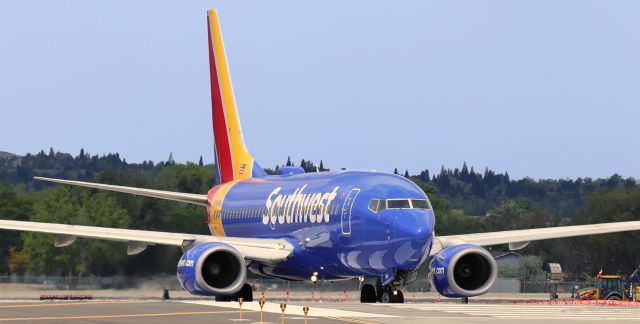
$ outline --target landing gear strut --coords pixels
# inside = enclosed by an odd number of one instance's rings
[[[392,284],[382,285],[379,278],[375,286],[370,284],[364,284],[361,289],[361,295],[360,299],[361,303],[374,303],[378,302],[385,303],[404,303],[404,299],[403,292],[393,285]]]

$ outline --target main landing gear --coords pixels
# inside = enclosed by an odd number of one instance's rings
[[[225,296],[215,296],[215,301],[220,302],[229,302],[233,301],[237,302],[239,298],[243,298],[243,301],[250,302],[248,301],[253,301],[253,293],[252,288],[250,284],[245,283],[241,289],[241,290],[234,294],[235,295]]]
[[[385,303],[404,303],[404,299],[403,292],[394,285],[390,284],[383,286],[379,278],[375,286],[371,284],[364,284],[361,289],[361,295],[360,299],[361,303],[374,303],[378,302]]]

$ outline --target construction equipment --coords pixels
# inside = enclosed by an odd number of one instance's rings
[[[629,293],[629,299],[635,301],[640,301],[640,264],[627,280],[624,286],[628,289]]]
[[[640,283],[640,265],[627,280],[623,280],[623,276],[617,275],[603,275],[601,270],[597,275],[595,287],[590,287],[579,290],[575,298],[581,300],[633,300],[637,301],[640,300],[637,289]]]

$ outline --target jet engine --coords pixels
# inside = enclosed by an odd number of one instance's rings
[[[487,293],[494,283],[497,277],[498,270],[495,260],[489,252],[482,247],[466,244],[462,244],[443,249],[434,256],[430,264],[430,272],[429,276],[433,285],[441,295],[448,297],[468,297],[480,295]]]
[[[246,280],[246,265],[243,257],[236,249],[229,245],[220,243],[211,242],[198,245],[192,248],[183,254],[178,263],[177,272],[177,276],[181,286],[192,294],[196,295],[219,296],[231,295],[239,291],[243,286]]]

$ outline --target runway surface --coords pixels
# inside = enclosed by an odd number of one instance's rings
[[[309,305],[299,303],[286,305],[285,314],[285,323],[304,323],[303,306],[309,306],[308,323],[313,324],[336,323],[404,323],[512,323],[516,321],[520,323],[581,323],[619,321],[640,322],[640,307],[596,306],[554,305],[477,304],[433,303],[391,305],[387,304],[331,303],[314,303]],[[218,303],[200,300],[186,301],[128,301],[101,301],[57,302],[23,301],[0,302],[0,323],[31,323],[66,322],[117,323],[181,323],[260,323],[259,305],[255,302],[243,304],[242,321],[237,303]],[[263,323],[282,323],[282,315],[279,303],[266,303],[263,310]]]

